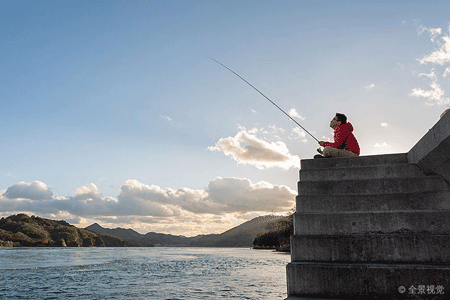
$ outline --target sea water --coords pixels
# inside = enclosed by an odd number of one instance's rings
[[[268,251],[239,248],[156,248],[0,248],[0,299],[174,299],[286,299],[286,266],[290,259],[290,255]]]

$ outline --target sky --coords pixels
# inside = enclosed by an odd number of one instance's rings
[[[246,83],[210,58],[218,60],[247,80],[289,114],[319,140],[332,140],[333,132],[328,124],[337,112],[346,114],[361,148],[361,156],[408,152],[439,119],[440,114],[450,106],[450,8],[447,1],[276,1],[188,0],[146,1],[130,0],[52,1],[2,0],[0,6],[0,206],[0,217],[21,213],[66,221],[76,226],[85,227],[95,222],[107,228],[131,228],[141,233],[156,232],[188,236],[222,232],[260,215],[290,213],[294,207],[301,159],[311,159],[319,146],[310,136]]]

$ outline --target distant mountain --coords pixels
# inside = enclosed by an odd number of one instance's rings
[[[268,230],[267,226],[273,224],[271,223],[280,217],[270,216],[261,216],[246,222],[223,233],[218,235],[201,237],[197,241],[193,241],[191,246],[206,247],[253,247],[253,241],[257,235]]]
[[[111,229],[104,228],[96,223],[84,228],[96,233],[101,233],[113,235],[129,242],[133,246],[159,246],[190,247],[252,247],[255,237],[259,234],[267,231],[269,226],[276,220],[280,218],[275,216],[263,216],[255,218],[229,230],[220,234],[200,235],[193,237],[177,236],[166,234],[150,232],[144,235],[138,233],[131,229],[125,229],[121,228]]]
[[[126,241],[128,241],[130,246],[150,246],[148,247],[154,246],[152,243],[143,245],[141,242],[143,235],[137,232],[132,229],[122,229],[124,228],[109,229],[101,227],[98,223],[95,223],[85,228],[87,230],[91,231],[95,233],[112,235],[113,236],[117,237]]]
[[[32,247],[36,246],[47,247],[119,247],[129,246],[127,242],[113,235],[95,233],[82,228],[78,228],[63,221],[56,221],[33,216],[30,217],[25,214],[19,214],[0,219],[0,246],[15,247],[25,246]]]

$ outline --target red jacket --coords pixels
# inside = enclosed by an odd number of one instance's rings
[[[339,149],[344,149],[349,150],[358,154],[360,154],[360,150],[359,145],[355,137],[352,132],[353,132],[353,127],[350,122],[345,124],[342,124],[337,127],[334,132],[334,143],[326,142],[322,145],[325,147],[331,147]]]

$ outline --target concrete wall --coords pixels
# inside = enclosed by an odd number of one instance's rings
[[[408,162],[416,165],[427,174],[436,174],[442,176],[450,185],[450,113],[446,113],[408,153]]]

